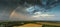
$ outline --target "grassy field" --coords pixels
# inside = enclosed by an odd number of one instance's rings
[[[42,21],[40,22],[40,21],[7,21],[7,22],[2,22],[0,23],[0,26],[2,25],[2,26],[5,26],[5,27],[13,27],[13,26],[24,26],[25,25],[26,26],[27,23],[27,26],[29,27],[29,26],[31,27],[32,26],[32,27],[35,26],[36,27],[36,26],[39,26],[39,27],[60,27],[60,22],[44,22]],[[32,25],[34,25],[32,26]],[[35,25],[37,25],[35,26]]]

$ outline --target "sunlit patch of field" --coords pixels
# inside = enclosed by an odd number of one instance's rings
[[[18,26],[12,26],[15,27],[42,27],[42,25],[36,24],[24,24],[26,25]]]

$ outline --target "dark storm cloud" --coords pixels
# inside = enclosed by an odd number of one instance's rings
[[[17,7],[17,4],[12,0],[0,0],[0,20],[8,20],[9,18],[9,16],[13,10]]]

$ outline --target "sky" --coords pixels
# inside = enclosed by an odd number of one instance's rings
[[[8,2],[5,1],[4,3],[4,0],[2,0],[2,2],[0,4],[0,20],[13,20],[11,21],[16,20],[22,20],[20,21],[27,20],[38,20],[51,21],[60,21],[60,5],[59,5],[55,7],[51,8],[52,9],[48,11],[50,12],[42,12],[38,11],[41,13],[36,13],[39,15],[30,15],[29,12],[28,13],[26,9],[30,8],[31,6],[29,7],[25,7],[20,5],[18,6],[16,2],[12,1],[13,2],[9,1],[11,2],[7,1]],[[38,8],[36,5],[36,8],[41,9],[42,8]],[[38,16],[39,17],[34,17],[34,16]],[[34,6],[33,5],[32,9],[34,7]],[[49,16],[52,15],[54,16]],[[34,8],[34,9],[35,9],[35,8]]]

